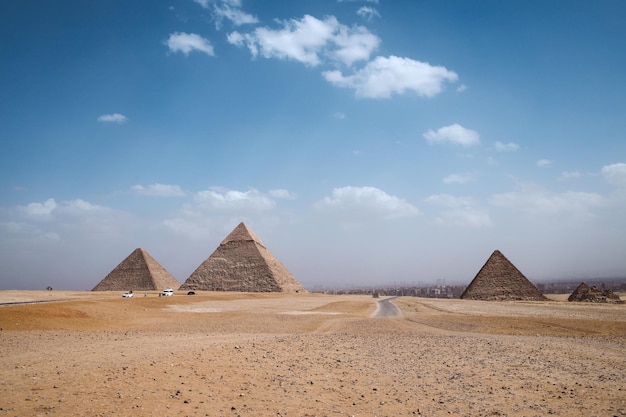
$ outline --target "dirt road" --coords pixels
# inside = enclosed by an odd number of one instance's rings
[[[402,317],[402,312],[392,301],[399,297],[391,297],[383,299],[377,301],[377,308],[375,312],[372,317],[375,318],[398,318]]]

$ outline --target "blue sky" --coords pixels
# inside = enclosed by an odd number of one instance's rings
[[[182,283],[240,221],[245,221],[306,288],[385,284],[469,283],[493,250],[500,249],[532,282],[626,275],[626,83],[623,75],[626,62],[626,3],[619,1],[361,1],[313,0],[291,1],[213,0],[50,2],[24,0],[3,4],[0,15],[0,142],[0,289],[91,289],[136,247],[143,247]]]

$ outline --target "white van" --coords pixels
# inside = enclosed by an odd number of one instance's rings
[[[171,289],[166,289],[162,291],[161,296],[173,296],[174,294],[173,289],[169,288]]]

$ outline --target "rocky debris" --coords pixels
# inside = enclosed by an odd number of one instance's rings
[[[614,293],[611,289],[601,289],[596,286],[590,286],[583,281],[573,292],[569,297],[567,301],[574,302],[582,302],[605,303],[613,303],[620,304],[625,302],[620,299],[618,294]]]

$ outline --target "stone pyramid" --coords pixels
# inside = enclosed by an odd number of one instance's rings
[[[498,250],[496,249],[472,281],[461,295],[461,299],[486,300],[494,301],[513,300],[539,301],[548,299]]]
[[[193,272],[180,288],[182,290],[232,291],[247,292],[306,292],[306,290],[295,278],[280,261],[275,258],[262,242],[244,223],[240,223],[221,243],[217,249]]]
[[[611,289],[603,290],[595,286],[590,286],[583,281],[573,292],[568,298],[568,301],[604,303],[623,303],[618,294],[615,294]]]
[[[181,284],[151,256],[143,248],[137,248],[104,278],[92,291],[160,291],[167,288],[177,289]]]

